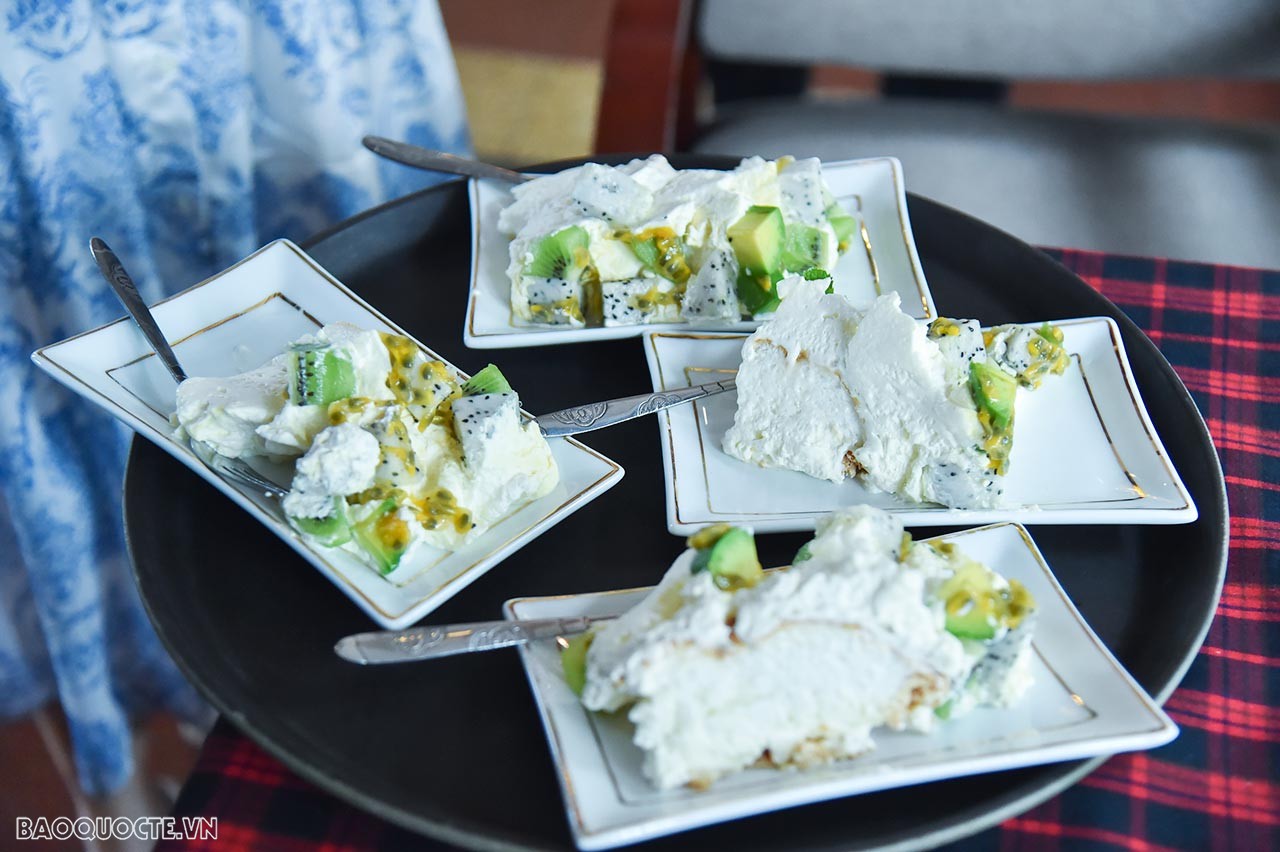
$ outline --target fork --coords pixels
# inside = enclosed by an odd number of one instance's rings
[[[161,362],[179,385],[186,380],[187,375],[120,260],[102,239],[96,236],[91,239],[90,247],[100,271],[143,334]],[[223,456],[206,443],[189,437],[189,445],[198,459],[221,478],[230,479],[279,499],[289,491],[265,477],[242,460]]]

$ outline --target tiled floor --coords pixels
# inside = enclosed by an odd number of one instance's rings
[[[72,795],[73,770],[66,763],[64,750],[59,747],[50,750],[49,741],[57,736],[46,713],[42,712],[25,719],[0,726],[0,813],[0,837],[7,841],[18,817],[37,817],[77,816],[82,812]],[[74,845],[51,842],[32,846],[40,849],[78,848]]]
[[[49,707],[18,721],[0,725],[0,848],[7,848],[19,818],[131,817],[166,814],[195,761],[199,748],[200,732],[187,730],[168,715],[159,714],[136,727],[135,759],[138,769],[132,782],[110,797],[92,798],[82,795],[77,784],[65,725],[56,707]],[[34,850],[74,850],[86,852],[146,852],[153,844],[141,840],[100,842],[49,841],[24,841],[22,848]]]

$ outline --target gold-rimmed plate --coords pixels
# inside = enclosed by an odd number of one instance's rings
[[[722,438],[734,419],[737,393],[720,394],[657,415],[663,449],[668,529],[684,535],[710,522],[751,523],[759,531],[811,530],[815,518],[842,506],[866,503],[899,514],[908,525],[949,525],[1012,520],[1032,524],[1173,524],[1194,522],[1198,512],[1151,422],[1134,380],[1117,326],[1109,317],[1057,321],[1073,359],[1063,376],[1049,378],[1034,392],[1020,392],[1014,444],[1005,483],[1005,507],[992,510],[963,510],[913,502],[871,490],[854,480],[834,484],[793,471],[761,468],[729,456],[722,448]],[[733,376],[739,366],[744,335],[671,331],[651,331],[644,343],[654,389],[666,390]]]
[[[1037,600],[1039,618],[1033,643],[1033,685],[1012,708],[980,708],[940,726],[930,735],[881,729],[875,733],[876,748],[864,756],[805,771],[752,768],[722,779],[703,792],[686,788],[658,791],[641,772],[642,753],[632,742],[634,730],[625,713],[597,714],[586,711],[565,682],[554,639],[521,647],[521,655],[555,762],[569,825],[579,849],[592,850],[633,843],[714,823],[818,801],[980,773],[1155,747],[1175,738],[1178,729],[1105,648],[1064,593],[1026,529],[1015,523],[1003,523],[942,536],[972,557],[1025,584]],[[507,618],[529,618],[618,615],[637,603],[649,590],[636,590],[510,600],[503,609]]]
[[[856,304],[866,304],[882,293],[898,291],[904,311],[921,319],[936,315],[933,300],[920,262],[910,224],[901,164],[895,157],[878,157],[823,163],[823,176],[832,192],[846,209],[857,210],[862,222],[858,239],[842,257],[833,272],[836,290]],[[518,323],[511,313],[508,271],[510,238],[498,229],[499,212],[512,202],[509,184],[487,179],[469,181],[471,217],[471,280],[463,335],[466,346],[479,349],[534,346],[636,337],[655,327],[650,325],[572,328]],[[706,327],[732,331],[753,330],[759,323],[748,321]],[[698,323],[676,323],[668,327],[698,330]]]
[[[175,385],[132,321],[123,319],[36,351],[32,360],[59,382],[98,405],[158,445],[227,495],[292,547],[379,624],[393,630],[416,622],[533,538],[616,484],[624,473],[619,465],[572,438],[550,442],[561,480],[551,493],[518,509],[458,550],[432,552],[396,585],[388,581],[345,551],[313,545],[289,528],[275,500],[255,490],[233,484],[213,474],[176,435],[169,419],[175,408]],[[289,342],[328,323],[340,321],[395,334],[407,334],[357,296],[290,241],[278,239],[228,269],[154,306],[152,311],[190,375],[223,376],[255,368],[285,349]],[[291,470],[254,461],[270,479],[284,484],[291,480]],[[424,346],[429,357],[448,361]]]

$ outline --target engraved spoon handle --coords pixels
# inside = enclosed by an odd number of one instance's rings
[[[101,238],[93,237],[89,245],[101,272],[147,340],[154,352],[178,384],[186,381],[187,376],[149,309],[120,260]],[[216,474],[225,479],[229,479],[279,498],[287,494],[288,490],[264,477],[242,460],[219,455],[211,446],[192,438],[189,445],[197,457]]]
[[[378,631],[354,634],[340,639],[334,646],[335,653],[346,660],[363,665],[408,662],[501,648],[559,636],[584,632],[603,619],[583,617],[496,621],[417,627],[399,631]]]
[[[166,368],[178,383],[185,381],[187,377],[179,362],[129,275],[116,255],[101,238],[93,237],[90,244],[91,250],[101,272]]]
[[[364,137],[362,141],[365,147],[382,157],[407,165],[421,169],[478,178],[492,178],[513,183],[522,183],[532,178],[515,171],[491,164],[465,158],[448,153],[380,137],[370,135]]]
[[[577,434],[602,428],[692,401],[699,398],[737,389],[733,378],[676,390],[655,392],[577,406],[538,416],[536,421],[546,437],[557,437]]]

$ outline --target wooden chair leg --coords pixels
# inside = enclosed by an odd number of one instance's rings
[[[615,0],[605,56],[604,78],[595,143],[595,153],[609,153],[677,150],[678,135],[691,135],[688,118],[681,128],[682,112],[692,117],[696,94],[697,72],[696,57],[688,62],[693,5],[692,0]]]

